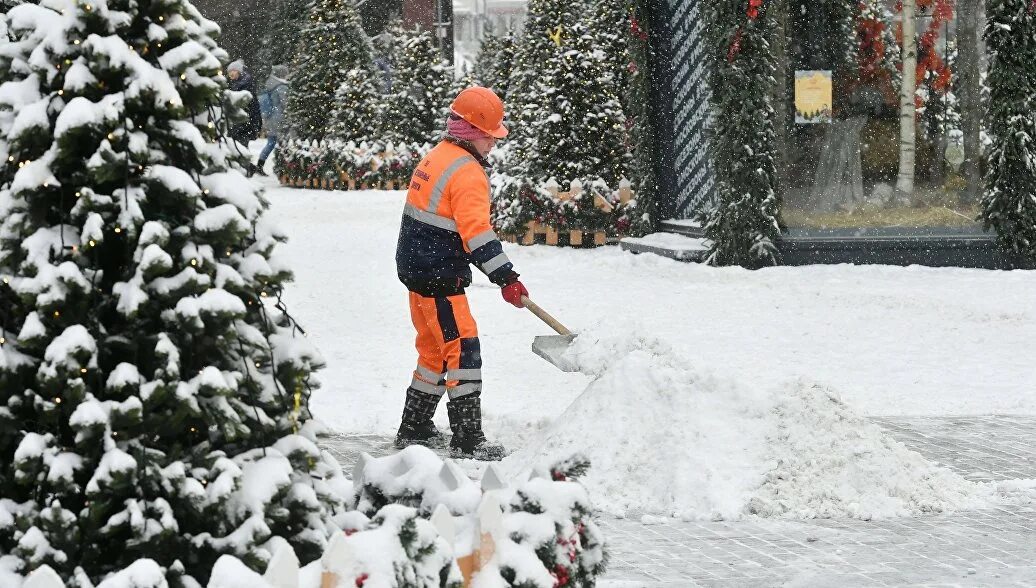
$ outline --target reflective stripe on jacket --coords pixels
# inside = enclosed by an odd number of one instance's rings
[[[490,190],[488,177],[478,158],[463,147],[445,139],[427,154],[413,173],[402,218],[396,256],[398,277],[409,290],[427,296],[446,296],[458,293],[471,283],[469,263],[473,263],[496,284],[502,286],[518,278],[490,223]]]

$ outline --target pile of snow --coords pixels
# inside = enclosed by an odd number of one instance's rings
[[[641,514],[697,519],[733,519],[747,514],[789,518],[842,517],[869,518],[910,515],[978,506],[988,492],[947,469],[933,465],[856,414],[831,391],[802,381],[775,384],[771,389],[750,388],[701,372],[663,343],[627,334],[611,336],[583,333],[568,355],[595,379],[540,440],[505,459],[506,472],[516,477],[577,452],[589,457],[593,466],[583,480],[599,509],[621,516]]]

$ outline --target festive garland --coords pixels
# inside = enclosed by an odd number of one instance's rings
[[[744,29],[744,24],[738,28],[730,45],[727,55],[727,61],[732,64],[740,52],[743,39]],[[763,0],[749,0],[748,6],[746,10],[747,23],[751,23],[759,17],[761,9],[763,5]]]
[[[529,224],[534,222],[560,231],[573,230],[588,232],[604,231],[609,237],[621,237],[640,232],[642,211],[636,198],[621,203],[618,191],[600,178],[588,178],[582,181],[582,190],[577,196],[569,198],[560,197],[546,187],[548,179],[531,180],[501,175],[493,178],[493,198],[491,204],[491,221],[497,233],[520,236],[525,233]]]
[[[395,145],[377,142],[371,144],[335,141],[313,142],[292,140],[279,145],[275,162],[275,175],[292,183],[300,181],[321,180],[335,186],[343,187],[347,178],[353,180],[357,185],[382,186],[391,182],[398,186],[408,183],[413,170],[419,161],[432,147],[426,144]]]

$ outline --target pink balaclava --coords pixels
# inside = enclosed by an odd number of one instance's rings
[[[447,119],[447,133],[451,136],[458,139],[468,141],[479,139],[487,138],[489,135],[471,124],[462,118],[452,115]]]

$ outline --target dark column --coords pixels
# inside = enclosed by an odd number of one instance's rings
[[[454,61],[454,40],[453,11],[452,0],[438,0],[438,9],[437,11],[438,19],[436,23],[436,35],[444,60],[445,58],[451,65]]]
[[[656,222],[673,217],[677,207],[677,189],[674,164],[674,152],[673,77],[673,60],[671,44],[670,9],[667,0],[645,0],[642,4],[648,32],[648,56],[650,63],[649,88],[651,120],[654,127],[654,169],[658,185],[658,192],[655,196]]]

